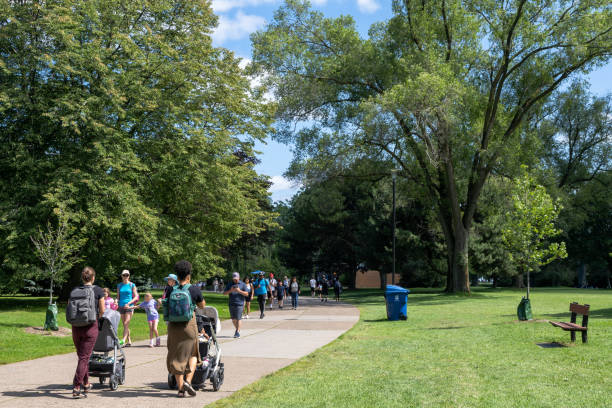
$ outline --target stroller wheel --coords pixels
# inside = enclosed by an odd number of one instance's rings
[[[224,363],[220,363],[220,366],[218,374],[219,378],[219,387],[223,384],[224,380]]]
[[[168,376],[168,385],[170,389],[177,389],[177,384],[176,379],[174,375],[169,373]]]
[[[213,391],[215,391],[215,392],[219,390],[221,385],[220,381],[219,372],[213,374],[212,381]]]
[[[125,366],[126,365],[122,364],[120,370],[120,374],[118,378],[118,382],[121,386],[122,385],[125,383]]]
[[[113,376],[111,376],[110,379],[109,386],[110,384],[110,389],[113,391],[117,390],[118,386],[118,382],[116,378]]]

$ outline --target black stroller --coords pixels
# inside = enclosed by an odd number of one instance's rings
[[[106,309],[102,319],[101,327],[88,366],[89,376],[94,377],[98,377],[100,384],[104,384],[108,377],[110,388],[113,391],[117,389],[119,384],[124,384],[125,380],[125,372],[126,360],[124,352],[120,345],[117,333],[117,329],[120,318],[120,314],[116,310]]]
[[[196,309],[196,318],[199,334],[203,331],[209,336],[208,340],[204,335],[199,335],[199,350],[202,361],[202,365],[197,367],[192,380],[191,385],[196,389],[204,388],[205,381],[210,379],[212,385],[213,391],[218,391],[223,383],[224,379],[224,365],[221,361],[222,353],[216,336],[221,331],[217,308],[207,306],[203,309]],[[168,376],[168,384],[171,389],[176,389],[177,385],[175,376],[169,373]]]

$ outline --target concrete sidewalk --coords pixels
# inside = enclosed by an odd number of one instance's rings
[[[200,407],[227,396],[262,377],[288,365],[335,339],[354,325],[359,319],[359,310],[351,305],[332,302],[324,303],[305,296],[300,298],[300,307],[296,311],[289,309],[267,311],[263,320],[258,319],[259,312],[251,312],[251,319],[244,320],[240,339],[233,339],[234,328],[230,321],[223,321],[220,339],[225,367],[225,380],[219,392],[213,392],[209,380],[196,397],[183,399],[179,404],[183,407]],[[103,405],[115,408],[128,407],[167,408],[169,403],[178,403],[175,390],[168,390],[166,363],[166,347],[148,348],[148,341],[141,341],[126,350],[127,367],[125,384],[116,391],[110,391],[108,385],[100,386],[96,378],[91,378],[94,386],[87,399],[73,400],[71,396],[71,384],[76,364],[76,353],[66,354],[0,366],[0,407],[60,407]]]

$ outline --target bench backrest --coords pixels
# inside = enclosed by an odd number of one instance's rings
[[[587,316],[589,313],[590,305],[586,304],[585,305],[581,305],[576,302],[574,302],[570,304],[570,312],[578,314]]]

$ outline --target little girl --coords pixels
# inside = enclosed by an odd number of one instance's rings
[[[109,288],[104,288],[103,291],[104,292],[105,310],[108,309],[117,310],[118,307],[116,302],[115,301],[111,296],[110,298],[110,292]]]
[[[160,305],[153,297],[151,293],[147,292],[144,296],[144,302],[143,302],[137,306],[131,306],[132,309],[137,307],[145,310],[146,311],[148,323],[150,331],[150,343],[149,347],[161,346],[158,331],[158,325],[159,317],[158,310]]]

